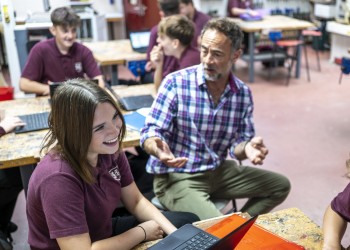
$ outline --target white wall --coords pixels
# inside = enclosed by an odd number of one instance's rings
[[[35,12],[44,12],[43,0],[26,0],[28,1],[20,0],[12,0],[14,9],[15,10],[18,17],[22,17],[27,15],[28,13]],[[96,0],[94,1],[90,1],[94,4],[92,6],[94,7],[99,14],[122,12],[122,0],[114,0],[114,4],[112,5],[110,4],[110,0]],[[51,10],[58,7],[65,6],[69,4],[69,0],[50,0]]]

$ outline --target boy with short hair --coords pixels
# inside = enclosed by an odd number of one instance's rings
[[[104,82],[103,77],[93,56],[91,51],[83,45],[76,41],[77,33],[77,29],[80,25],[80,18],[70,7],[61,7],[54,10],[51,14],[52,27],[50,27],[50,31],[54,37],[38,43],[32,48],[20,79],[20,87],[22,91],[36,94],[40,96],[44,96],[49,94],[49,88],[48,84],[51,82],[61,82],[73,78],[82,78],[87,77],[93,79],[97,79],[99,86],[104,87]]]
[[[194,23],[186,17],[181,15],[174,15],[162,19],[158,26],[158,45],[154,46],[151,52],[151,61],[155,65],[154,84],[157,91],[163,78],[164,64],[164,56],[172,56],[176,58],[176,60],[168,70],[172,72],[195,65],[200,63],[200,54],[198,50],[191,45],[194,34]]]

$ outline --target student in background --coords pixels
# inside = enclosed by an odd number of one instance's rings
[[[154,83],[154,73],[155,67],[151,60],[151,52],[153,47],[157,45],[158,31],[158,25],[155,25],[151,30],[150,38],[149,42],[149,46],[147,50],[147,62],[145,68],[146,73],[143,79],[144,83]],[[158,0],[159,14],[161,19],[173,15],[180,14],[179,7],[179,0]],[[170,69],[172,65],[176,64],[176,59],[171,56],[165,56],[163,63],[164,68],[163,73],[163,77],[164,77],[171,72]]]
[[[230,0],[228,1],[227,12],[227,16],[230,17],[239,17],[239,15],[247,13],[253,16],[255,16],[259,14],[257,12],[252,9],[254,9],[254,5],[252,0]]]
[[[204,13],[197,10],[194,5],[192,0],[180,0],[179,6],[180,8],[180,13],[186,16],[195,23],[195,32],[194,37],[192,42],[192,46],[200,48],[200,35],[203,28],[205,24],[209,21],[211,17],[208,15]]]
[[[12,222],[11,221],[18,196],[23,188],[21,178],[20,171],[18,167],[3,169],[0,170],[0,249],[12,249],[11,245],[12,241],[11,233],[15,232],[17,229],[17,225]],[[24,125],[26,124],[17,117],[9,116],[0,121],[0,137],[5,134],[11,132],[15,127]]]
[[[123,117],[114,98],[101,88],[91,81],[83,79],[72,79],[58,87],[52,100],[52,108],[49,119],[50,129],[45,139],[42,152],[47,152],[34,171],[30,180],[27,199],[27,214],[29,229],[28,241],[32,249],[63,249],[67,250],[86,249],[129,249],[144,241],[156,240],[162,238],[164,234],[169,234],[184,224],[195,222],[199,218],[191,213],[171,212],[162,213],[140,193],[133,179],[127,159],[121,148],[126,129]],[[121,202],[133,216],[112,218],[112,214]]]
[[[323,233],[324,237],[323,246],[322,250],[338,250],[345,249],[341,245],[341,241],[343,237],[347,227],[347,225],[350,221],[350,182],[345,189],[334,198],[329,206],[328,206],[324,215],[323,224]]]
[[[76,41],[77,33],[77,29],[80,25],[80,18],[70,7],[61,7],[54,10],[51,14],[52,27],[50,27],[50,31],[54,37],[40,42],[33,47],[30,52],[25,66],[20,79],[20,87],[22,91],[44,96],[49,94],[48,82],[61,82],[73,78],[82,78],[86,76],[91,79],[98,79],[99,86],[104,87],[104,82],[103,77],[93,56],[91,51],[86,47]]]
[[[164,63],[164,56],[172,56],[176,58],[176,64],[174,64],[170,70],[170,73],[190,66],[196,65],[200,63],[200,55],[198,49],[193,47],[191,44],[194,34],[194,23],[186,17],[181,15],[173,15],[162,19],[158,26],[158,45],[154,46],[151,52],[151,62],[155,65],[154,84],[157,91],[163,79]]]
[[[253,98],[249,87],[231,73],[231,69],[241,54],[241,48],[242,33],[238,26],[227,18],[211,19],[203,29],[201,36],[201,64],[177,71],[167,76],[163,81],[141,132],[141,144],[146,152],[151,155],[147,165],[147,171],[154,174],[154,191],[161,203],[171,211],[185,211],[195,213],[201,220],[222,215],[210,199],[215,198],[225,199],[240,198],[249,198],[241,211],[254,215],[268,212],[276,206],[284,201],[290,190],[290,181],[282,175],[266,170],[245,165],[238,165],[236,161],[227,159],[227,153],[239,160],[249,159],[254,166],[262,164],[268,152],[262,138],[255,136],[253,117]]]
[[[258,13],[252,9],[254,8],[253,0],[230,0],[228,1],[227,12],[227,16],[230,17],[239,17],[239,15],[247,13],[248,14],[254,16],[258,15]],[[244,32],[243,42],[242,40],[243,47],[242,49],[244,54],[248,53],[249,39],[248,40],[249,36],[248,33]]]

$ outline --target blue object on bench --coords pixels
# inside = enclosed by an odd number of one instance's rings
[[[141,77],[145,74],[145,70],[146,60],[141,60],[137,61],[128,61],[128,65],[127,65],[129,70],[137,77]]]

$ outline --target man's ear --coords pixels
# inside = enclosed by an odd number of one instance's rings
[[[239,59],[242,53],[242,49],[237,49],[239,50],[234,51],[232,55],[232,59],[234,63],[238,60],[236,59]]]
[[[51,26],[49,29],[51,34],[54,36],[56,36],[56,27],[55,26]]]

